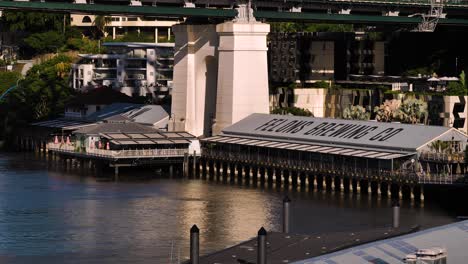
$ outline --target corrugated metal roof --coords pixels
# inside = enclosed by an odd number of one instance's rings
[[[50,128],[54,128],[66,130],[73,130],[79,128],[93,125],[93,123],[81,120],[73,120],[60,118],[58,119],[49,120],[33,123],[31,125]]]
[[[437,126],[412,125],[395,123],[382,123],[378,122],[335,119],[305,117],[273,115],[261,114],[253,114],[244,119],[223,130],[223,135],[237,137],[244,137],[252,139],[266,140],[282,142],[325,145],[346,148],[365,148],[374,149],[378,151],[396,151],[415,152],[417,148],[423,146],[428,142],[452,130],[452,128]]]
[[[351,264],[374,263],[403,263],[403,259],[409,254],[413,254],[419,249],[426,249],[436,247],[445,248],[448,254],[447,259],[450,264],[466,264],[466,254],[468,242],[468,221],[465,221],[456,223],[425,230],[411,234],[362,245],[333,253],[300,261],[294,262],[296,264]]]

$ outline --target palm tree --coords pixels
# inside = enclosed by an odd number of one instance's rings
[[[421,122],[421,120],[427,116],[427,103],[421,100],[417,99],[406,99],[401,105],[397,112],[398,120],[404,123],[416,124]]]
[[[377,106],[373,109],[376,114],[376,120],[380,122],[391,122],[395,120],[397,116],[399,107],[400,107],[401,103],[399,100],[394,99],[392,100],[386,100],[381,106]]]
[[[107,26],[111,21],[111,18],[106,16],[100,15],[96,15],[93,22],[93,25],[97,30],[100,36],[106,36],[106,32],[105,30]]]
[[[343,117],[344,119],[357,120],[369,120],[370,118],[370,113],[366,112],[366,110],[364,107],[357,105],[359,106],[350,106],[344,109],[343,113]]]

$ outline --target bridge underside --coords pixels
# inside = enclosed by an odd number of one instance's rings
[[[179,18],[184,17],[214,19],[217,20],[231,20],[237,15],[237,11],[233,9],[195,8],[187,8],[175,6],[133,6],[109,4],[76,4],[60,2],[33,2],[11,1],[0,1],[0,9],[5,10],[37,11],[48,12],[71,13],[102,14],[110,15],[145,16],[168,18]],[[422,22],[421,17],[396,16],[387,16],[368,14],[332,14],[312,12],[292,12],[286,11],[282,12],[276,11],[257,10],[254,14],[256,18],[265,21],[292,21],[322,23],[339,23],[362,24],[391,24],[416,25]],[[439,25],[462,26],[468,26],[468,19],[460,18],[448,18],[439,20]]]

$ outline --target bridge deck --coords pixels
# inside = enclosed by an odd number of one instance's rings
[[[237,11],[232,9],[210,8],[192,8],[157,6],[138,6],[116,5],[92,4],[76,4],[60,2],[34,2],[12,1],[0,1],[0,9],[32,10],[50,12],[99,14],[116,15],[133,15],[144,16],[167,17],[200,17],[226,19],[231,19],[236,16]],[[270,21],[302,21],[320,23],[352,23],[391,24],[418,24],[422,21],[420,17],[391,16],[369,15],[354,15],[330,14],[306,12],[289,12],[267,11],[258,10],[253,14],[259,19]],[[464,26],[468,26],[468,19],[446,18],[448,19],[440,19],[439,24],[443,25]],[[378,3],[391,2],[397,4],[407,3],[406,1],[386,0],[380,1],[366,0],[369,2]],[[339,1],[321,1],[322,3],[337,2]],[[349,0],[344,0],[341,2],[352,2]],[[426,0],[422,0],[418,2],[427,2]]]

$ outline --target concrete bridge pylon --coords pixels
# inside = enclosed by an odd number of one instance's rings
[[[173,29],[175,38],[174,86],[172,96],[172,111],[168,130],[177,131],[186,131],[196,136],[208,136],[220,133],[222,129],[236,122],[253,113],[269,113],[267,53],[267,36],[271,27],[267,24],[255,21],[251,7],[246,4],[238,6],[239,15],[235,20],[215,25],[195,25],[187,23],[175,25]]]

